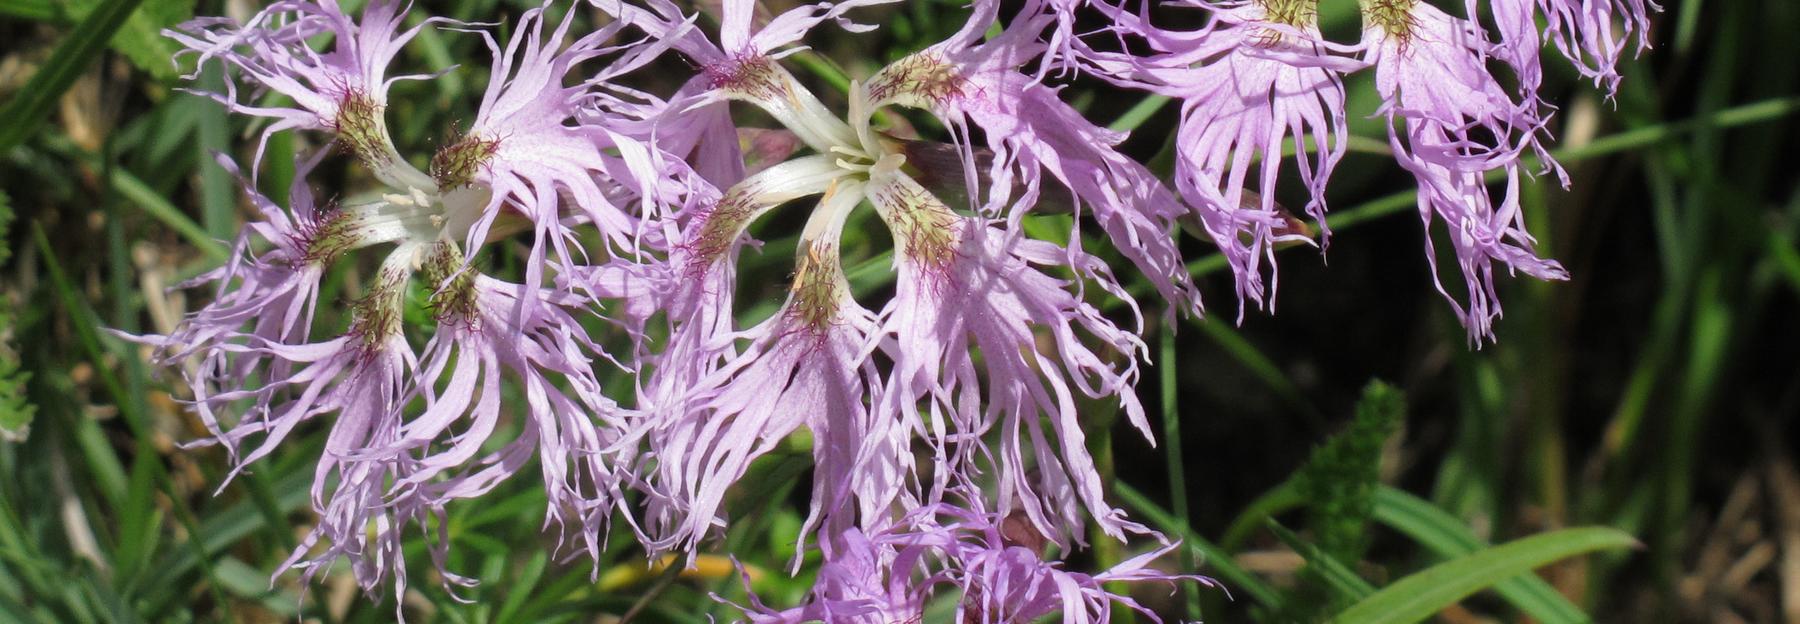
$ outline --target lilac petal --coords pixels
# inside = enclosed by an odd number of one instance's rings
[[[1637,52],[1649,48],[1650,13],[1662,9],[1655,2],[1647,0],[1494,0],[1490,6],[1500,31],[1500,52],[1522,75],[1522,80],[1535,92],[1539,71],[1536,66],[1542,39],[1547,37],[1582,75],[1591,79],[1610,94],[1616,93],[1620,78],[1616,67],[1631,39],[1635,36]],[[1541,37],[1535,26],[1540,13],[1546,24]]]
[[[1100,272],[1080,265],[1100,265],[1096,258],[988,225],[985,219],[958,217],[907,176],[878,168],[872,179],[870,196],[895,234],[899,277],[895,298],[883,314],[895,339],[887,348],[894,362],[889,398],[881,409],[912,423],[922,420],[915,404],[927,402],[931,422],[916,425],[936,440],[939,484],[979,472],[983,463],[997,464],[1003,510],[1010,511],[1014,500],[1042,531],[1064,545],[1069,536],[1081,541],[1080,508],[1085,506],[1108,535],[1121,536],[1132,524],[1104,501],[1102,484],[1087,452],[1075,397],[1117,399],[1128,420],[1151,437],[1134,388],[1138,373],[1133,358],[1147,349],[1135,335],[1116,326],[1061,282],[1032,265],[1072,266],[1079,272]],[[984,432],[1001,432],[997,457],[978,440]],[[1088,346],[1093,341],[1112,349],[1111,357]]]
[[[1542,279],[1567,279],[1567,274],[1559,264],[1536,257],[1518,205],[1520,158],[1530,149],[1567,183],[1566,178],[1537,137],[1546,122],[1535,101],[1514,102],[1485,66],[1487,45],[1476,25],[1419,2],[1403,14],[1377,14],[1365,30],[1363,46],[1376,68],[1377,89],[1384,99],[1383,111],[1390,119],[1390,139],[1398,162],[1419,180],[1419,214],[1428,227],[1436,217],[1447,221],[1467,288],[1466,306],[1437,284],[1476,343],[1492,338],[1492,322],[1501,315],[1491,267],[1495,261]],[[1496,205],[1484,177],[1493,170],[1505,171],[1506,191]],[[1436,259],[1427,235],[1427,251],[1436,281]],[[1396,120],[1404,124],[1404,142]]]
[[[621,204],[621,197],[658,197],[661,160],[637,141],[607,127],[607,118],[582,115],[594,84],[565,85],[567,77],[581,64],[618,50],[604,45],[624,28],[616,22],[564,46],[574,14],[566,15],[553,31],[545,33],[547,19],[539,9],[526,12],[504,50],[483,32],[495,60],[477,119],[463,139],[439,152],[433,163],[433,174],[439,187],[454,188],[476,183],[491,192],[479,220],[469,231],[467,246],[477,248],[503,207],[517,211],[557,239],[570,235],[562,224],[564,198],[617,249],[629,249],[638,219],[650,211]]]
[[[1326,182],[1345,152],[1347,136],[1343,85],[1338,74],[1360,68],[1357,62],[1331,54],[1311,14],[1275,15],[1262,3],[1196,4],[1212,10],[1212,21],[1201,31],[1183,32],[1160,30],[1127,13],[1114,10],[1115,28],[1143,38],[1157,53],[1146,57],[1116,53],[1087,55],[1099,74],[1123,86],[1142,88],[1183,100],[1177,142],[1176,181],[1181,193],[1234,269],[1240,303],[1263,303],[1265,293],[1261,265],[1265,258],[1274,272],[1276,243],[1310,239],[1293,225],[1275,202],[1284,143],[1309,141],[1318,148],[1311,157],[1300,151],[1292,159],[1309,196],[1305,210],[1323,226]]]
[[[791,297],[775,316],[740,335],[750,346],[697,384],[682,407],[649,422],[650,455],[657,461],[650,475],[660,498],[646,513],[646,520],[662,537],[652,547],[690,549],[712,531],[727,489],[745,474],[752,460],[768,452],[803,425],[814,431],[816,468],[813,510],[806,523],[810,528],[830,511],[867,496],[891,499],[892,483],[870,483],[870,474],[859,472],[856,465],[869,419],[864,393],[879,393],[879,380],[868,358],[876,326],[875,317],[851,300],[834,245],[845,214],[862,198],[855,182],[830,190],[819,209],[825,223],[802,240],[802,255]]]
[[[1097,575],[1068,571],[1057,561],[1043,559],[1038,549],[1010,540],[1007,516],[946,503],[921,506],[895,523],[870,532],[850,528],[822,536],[824,562],[805,605],[778,612],[755,600],[743,610],[754,622],[789,622],[814,621],[874,623],[922,621],[924,604],[938,591],[952,590],[959,599],[956,622],[1027,622],[1054,615],[1067,622],[1108,622],[1114,603],[1160,622],[1156,614],[1126,595],[1111,592],[1105,584],[1117,582],[1171,584],[1185,581],[1217,586],[1205,577],[1157,572],[1147,564],[1173,550],[1172,544],[1135,557]]]
[[[1040,15],[1016,21],[997,37],[983,42],[979,37],[992,15],[992,3],[977,3],[977,16],[955,37],[890,65],[870,80],[868,88],[873,107],[894,104],[928,109],[950,128],[964,147],[965,179],[974,185],[976,161],[968,145],[970,124],[983,130],[994,157],[986,178],[992,183],[981,208],[990,215],[1018,206],[1013,218],[1037,203],[1045,173],[1067,187],[1100,224],[1119,251],[1137,265],[1173,307],[1192,314],[1201,311],[1199,296],[1191,283],[1174,240],[1167,234],[1186,210],[1149,170],[1113,149],[1124,137],[1093,125],[1056,97],[1056,91],[1017,71],[1045,49],[1035,36],[1053,17]],[[1026,189],[1019,198],[1010,195],[1016,181]],[[1071,237],[1071,252],[1079,252],[1079,237]],[[983,195],[971,187],[971,200]]]
[[[163,33],[200,58],[198,65],[217,58],[259,90],[271,90],[293,98],[295,106],[267,107],[248,104],[249,96],[240,96],[237,80],[227,80],[225,93],[206,93],[235,112],[275,120],[263,130],[254,162],[259,164],[269,136],[287,129],[333,130],[378,173],[415,182],[425,178],[396,155],[379,115],[385,107],[387,89],[395,80],[423,78],[419,76],[387,77],[387,68],[402,47],[428,25],[447,21],[435,17],[402,31],[405,4],[396,0],[371,0],[358,20],[346,15],[335,0],[309,1],[285,0],[268,5],[241,27],[224,18],[200,18]],[[332,42],[329,51],[316,51],[308,41],[323,37]]]
[[[374,452],[406,456],[414,471],[392,483],[395,499],[430,508],[442,508],[449,500],[478,497],[517,473],[534,454],[540,465],[549,503],[546,521],[563,528],[562,539],[577,538],[590,558],[597,557],[609,518],[623,493],[609,457],[603,453],[623,419],[619,408],[602,394],[589,355],[600,351],[555,294],[529,299],[522,294],[523,286],[467,273],[453,274],[463,263],[450,252],[427,260],[427,267],[452,274],[439,294],[440,327],[421,358],[426,381],[415,386],[414,394],[426,393],[444,379],[443,392],[430,397],[426,411],[404,424],[395,440]],[[493,451],[485,451],[501,417],[501,380],[510,376],[524,392],[522,433]]]

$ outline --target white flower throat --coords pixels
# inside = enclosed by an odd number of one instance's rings
[[[758,216],[776,206],[801,197],[821,195],[803,228],[788,310],[805,325],[820,330],[828,325],[850,294],[838,254],[839,239],[849,214],[866,200],[874,206],[891,231],[901,258],[915,261],[929,256],[936,267],[950,255],[944,252],[953,244],[955,213],[901,170],[907,159],[892,141],[885,141],[869,127],[875,107],[867,84],[853,80],[850,85],[847,117],[839,119],[772,59],[758,58],[740,62],[716,74],[715,89],[698,106],[725,100],[749,101],[768,113],[817,153],[788,160],[749,177],[730,188],[693,231],[688,244],[690,269],[711,267]],[[936,228],[936,233],[920,233],[920,228]],[[923,249],[916,241],[928,241],[930,249]]]

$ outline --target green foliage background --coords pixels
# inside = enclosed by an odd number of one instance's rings
[[[1160,398],[1163,434],[1154,450],[1098,405],[1089,413],[1091,442],[1118,503],[1185,544],[1165,565],[1214,577],[1230,590],[1151,591],[1138,597],[1170,617],[1219,621],[1480,621],[1800,621],[1800,482],[1790,421],[1800,410],[1800,190],[1795,115],[1800,112],[1800,4],[1669,0],[1655,22],[1655,50],[1624,66],[1625,86],[1609,102],[1547,50],[1547,97],[1559,107],[1557,152],[1575,180],[1571,191],[1539,179],[1528,184],[1525,209],[1544,252],[1568,264],[1576,279],[1555,285],[1506,278],[1499,344],[1473,350],[1428,282],[1410,181],[1389,161],[1366,73],[1351,80],[1354,151],[1334,179],[1329,250],[1284,249],[1279,315],[1251,311],[1240,326],[1222,261],[1192,244],[1212,316],[1151,330],[1157,356],[1141,390],[1152,405]],[[372,622],[393,619],[393,596],[359,597],[344,572],[307,587],[269,575],[310,521],[304,493],[325,432],[317,426],[220,492],[226,461],[218,449],[177,449],[202,434],[166,373],[150,370],[140,350],[105,331],[163,331],[204,294],[168,288],[219,263],[246,213],[234,181],[210,160],[213,151],[247,158],[253,127],[186,92],[159,30],[194,15],[245,14],[237,0],[0,0],[0,446],[0,622],[270,621]],[[425,574],[423,543],[410,545],[415,579],[402,607],[417,620],[459,622],[701,621],[734,613],[707,595],[743,600],[741,584],[719,564],[684,574],[643,568],[641,550],[619,534],[598,568],[559,561],[539,528],[544,501],[530,477],[451,510],[452,566],[483,581],[457,603]],[[802,451],[763,460],[732,501],[733,527],[713,551],[751,566],[756,588],[778,605],[803,597],[816,561],[787,578],[808,464]],[[485,80],[486,52],[475,37],[428,31],[399,61],[411,70],[455,72],[396,88],[388,118],[404,151],[422,155],[470,118]],[[830,100],[843,83],[954,31],[963,15],[957,3],[931,0],[879,10],[875,35],[822,34],[794,61]],[[1079,79],[1064,94],[1099,121],[1137,130],[1125,149],[1155,165],[1174,131],[1175,107]],[[504,24],[526,6],[511,0],[424,2],[413,12]],[[315,139],[280,134],[261,180],[264,192],[282,198],[293,169],[281,160]],[[369,186],[353,166],[329,161],[316,185],[343,196]],[[1070,563],[1094,570],[1150,545],[1103,543]],[[1354,39],[1354,2],[1324,0],[1326,32]],[[787,256],[779,239],[745,270],[780,277]],[[348,301],[354,267],[339,267],[321,301]],[[880,235],[852,235],[845,250],[879,261]]]

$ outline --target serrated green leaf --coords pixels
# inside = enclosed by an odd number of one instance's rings
[[[109,40],[110,47],[127,58],[135,66],[159,80],[173,80],[182,73],[172,60],[180,49],[175,42],[162,35],[161,31],[191,18],[195,8],[196,0],[142,0],[142,4]],[[65,9],[75,20],[83,19],[105,0],[71,0]]]
[[[49,59],[0,111],[0,151],[5,151],[27,139],[42,126],[42,122],[60,97],[89,66],[95,57],[136,9],[142,0],[106,0],[104,4],[87,14],[74,31],[59,44]]]
[[[16,320],[8,293],[0,293],[0,441],[13,442],[23,441],[29,435],[29,426],[35,414],[35,407],[27,401],[26,386],[31,374],[23,370],[13,343]],[[0,266],[10,257],[9,236],[10,226],[14,216],[10,206],[10,198],[0,190]]]
[[[1405,624],[1422,621],[1447,607],[1480,590],[1561,559],[1594,551],[1634,546],[1639,543],[1630,535],[1611,528],[1587,527],[1563,530],[1531,536],[1445,562],[1401,579],[1362,600],[1331,621],[1341,624]]]

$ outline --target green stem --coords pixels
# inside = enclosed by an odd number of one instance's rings
[[[1161,335],[1158,366],[1163,413],[1164,435],[1171,506],[1176,521],[1185,526],[1192,526],[1185,484],[1185,469],[1176,386],[1176,353],[1174,332],[1167,326]],[[1187,619],[1198,621],[1200,617],[1200,597],[1196,588],[1185,588]],[[1197,565],[1191,549],[1180,549],[1178,563],[1184,573],[1197,570]]]
[[[1210,567],[1222,583],[1234,593],[1241,591],[1260,604],[1271,607],[1280,605],[1281,595],[1271,586],[1247,570],[1237,565],[1229,554],[1193,531],[1191,527],[1180,523],[1171,513],[1157,505],[1146,496],[1128,484],[1114,483],[1113,491],[1125,504],[1143,514],[1149,524],[1181,540],[1186,550],[1190,550],[1201,559],[1202,565]]]

